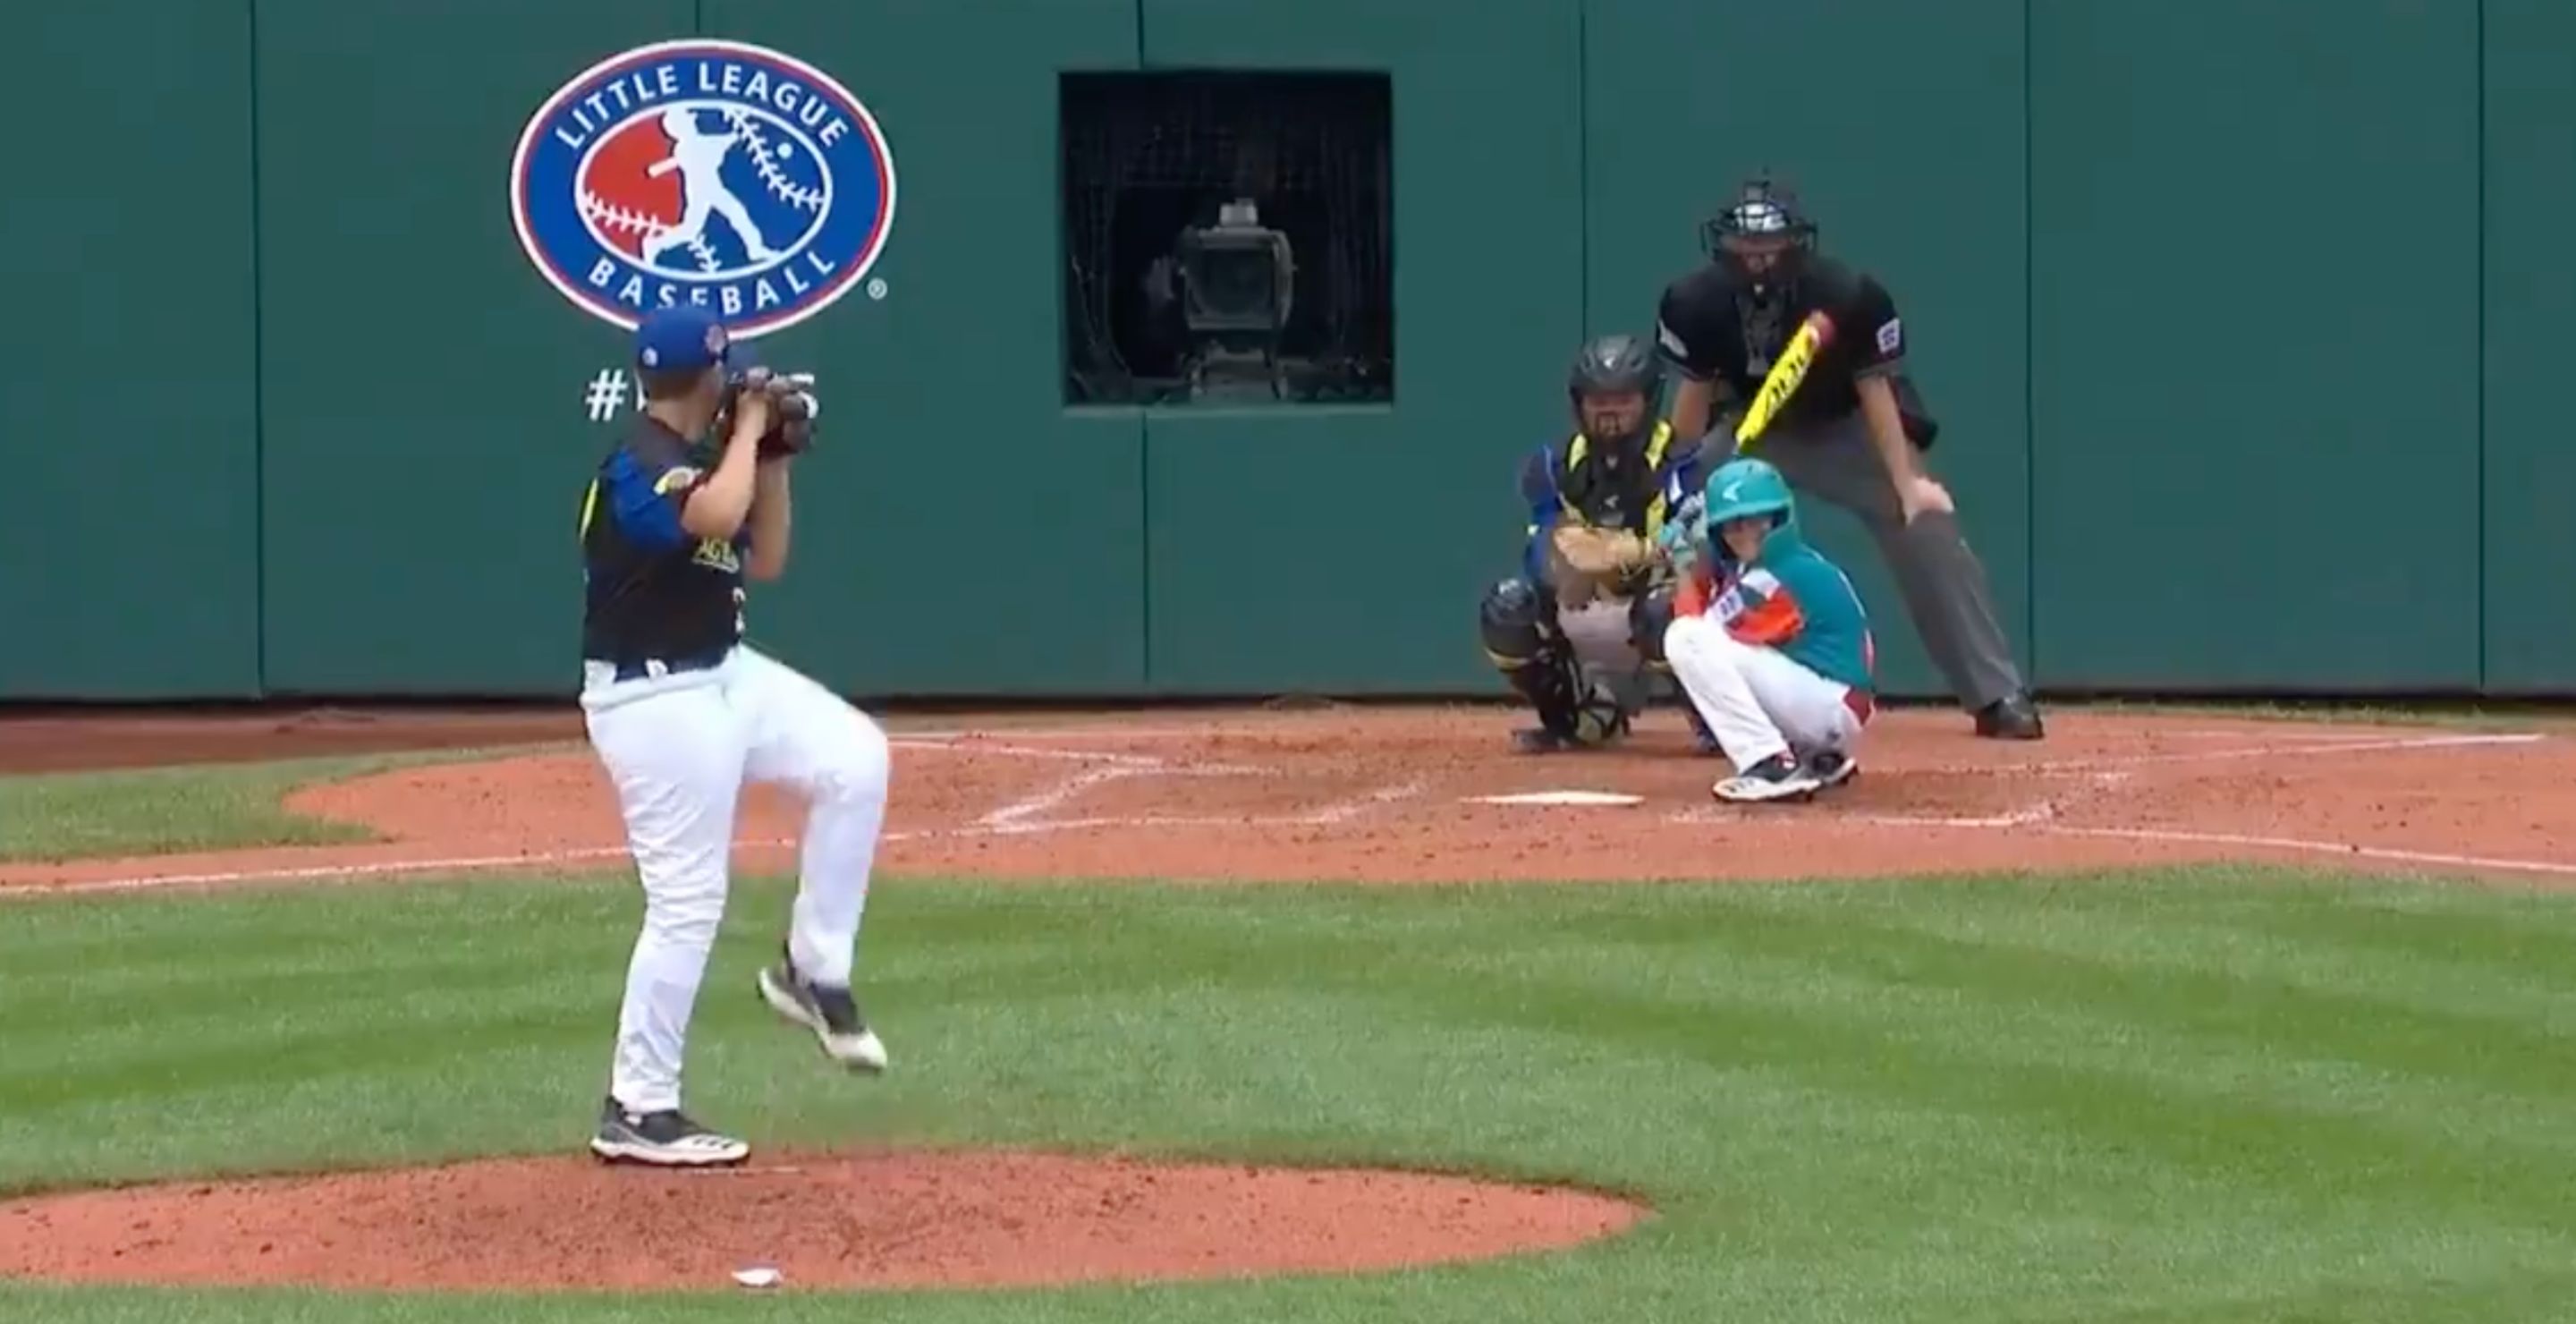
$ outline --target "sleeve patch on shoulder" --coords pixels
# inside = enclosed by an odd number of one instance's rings
[[[1876,346],[1881,355],[1894,355],[1902,349],[1903,339],[1901,327],[1901,318],[1891,318],[1876,330]]]
[[[655,481],[654,490],[657,495],[666,495],[686,488],[697,481],[701,475],[701,470],[683,465],[670,468]]]

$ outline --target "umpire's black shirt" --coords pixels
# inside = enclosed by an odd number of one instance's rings
[[[1658,342],[1663,353],[1694,381],[1722,383],[1736,401],[1749,401],[1803,319],[1820,310],[1833,322],[1834,334],[1771,426],[1786,429],[1847,417],[1858,409],[1855,380],[1867,375],[1891,374],[1911,432],[1929,433],[1929,422],[1903,373],[1905,338],[1893,297],[1875,278],[1821,254],[1809,254],[1786,291],[1775,288],[1767,300],[1759,299],[1726,267],[1711,262],[1666,286],[1658,310]]]

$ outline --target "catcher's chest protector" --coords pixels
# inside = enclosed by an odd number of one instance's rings
[[[1557,481],[1561,500],[1566,510],[1590,525],[1650,534],[1660,527],[1664,513],[1660,470],[1671,440],[1670,425],[1659,423],[1648,441],[1636,454],[1616,457],[1592,446],[1588,438],[1579,433],[1570,439]]]

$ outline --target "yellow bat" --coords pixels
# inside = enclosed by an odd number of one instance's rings
[[[1832,342],[1834,328],[1829,318],[1820,310],[1805,318],[1763,380],[1734,434],[1738,453],[1748,452],[1752,445],[1802,383],[1817,353]]]

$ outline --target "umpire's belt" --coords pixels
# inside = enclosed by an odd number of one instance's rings
[[[731,645],[710,650],[666,658],[645,658],[585,659],[590,662],[613,667],[613,680],[621,682],[638,679],[711,669],[721,664],[731,652]]]

